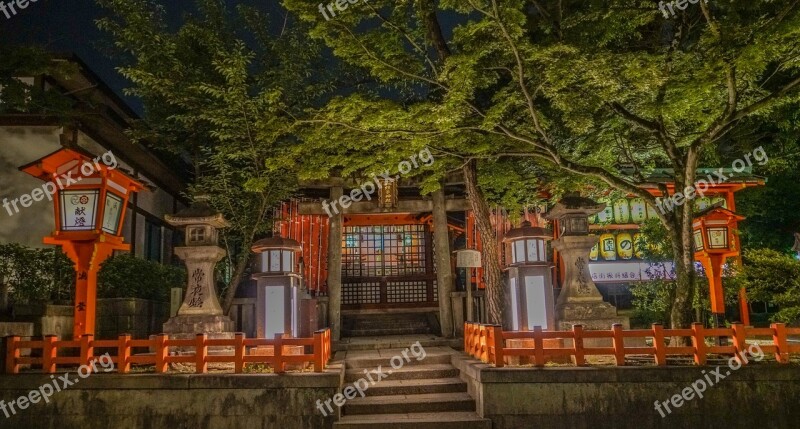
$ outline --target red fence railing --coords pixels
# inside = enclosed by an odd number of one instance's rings
[[[783,323],[776,323],[767,328],[747,328],[741,324],[733,324],[731,328],[706,328],[697,322],[688,329],[664,329],[660,324],[654,324],[651,329],[624,330],[621,325],[615,323],[610,330],[588,331],[580,325],[574,325],[572,331],[544,331],[538,326],[532,331],[503,331],[500,326],[470,323],[466,322],[464,329],[464,351],[471,356],[499,367],[506,365],[506,357],[521,356],[532,358],[535,366],[543,366],[548,360],[561,357],[572,357],[577,366],[586,366],[586,356],[607,355],[614,356],[616,365],[623,366],[627,355],[651,355],[658,366],[667,366],[667,356],[690,356],[698,366],[705,364],[709,354],[735,356],[743,365],[748,363],[742,357],[749,347],[747,337],[772,337],[772,344],[758,344],[764,355],[773,354],[778,363],[788,363],[792,354],[800,354],[800,344],[789,344],[788,335],[800,335],[800,328],[787,328]],[[667,346],[665,339],[671,337],[690,337],[692,346]],[[610,339],[611,347],[586,347],[583,342],[587,339]],[[625,338],[652,339],[652,346],[625,346]],[[508,346],[506,340],[532,340],[532,347]],[[548,347],[544,340],[563,340],[571,342],[571,346]],[[729,338],[724,342],[730,345],[707,345],[705,340],[709,337]]]
[[[165,334],[158,335],[151,339],[132,339],[130,335],[122,335],[116,340],[95,340],[92,335],[84,335],[81,339],[68,341],[58,340],[56,336],[47,336],[43,340],[23,341],[17,336],[6,337],[4,348],[6,352],[5,373],[18,374],[22,365],[39,366],[44,373],[55,373],[58,366],[71,366],[90,365],[99,355],[95,355],[95,349],[116,350],[116,355],[109,353],[118,373],[129,373],[132,365],[153,365],[156,373],[166,373],[170,363],[193,363],[196,367],[195,373],[207,373],[209,363],[233,363],[235,373],[242,373],[247,364],[269,364],[276,373],[285,373],[287,364],[312,364],[315,372],[323,372],[331,356],[331,338],[329,328],[314,333],[313,338],[284,338],[282,334],[277,334],[274,339],[249,339],[239,332],[231,339],[209,339],[206,334],[199,334],[193,339],[171,339]],[[287,354],[285,348],[289,346],[301,346],[312,350],[311,354]],[[183,349],[193,349],[195,353],[185,353],[170,356],[169,347],[179,347]],[[209,347],[221,347],[232,349],[233,353],[209,354]],[[23,357],[20,352],[25,349],[40,350],[41,357]],[[256,347],[271,347],[273,352],[271,356],[257,352]],[[65,356],[58,353],[67,349],[79,350],[78,356]],[[146,348],[156,353],[132,354],[133,348]]]

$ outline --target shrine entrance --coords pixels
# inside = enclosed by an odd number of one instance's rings
[[[429,225],[410,216],[393,216],[381,219],[376,216],[348,216],[344,224],[342,240],[342,309],[347,310],[438,307],[438,296],[433,258],[432,233]]]

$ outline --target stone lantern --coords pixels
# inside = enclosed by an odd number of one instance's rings
[[[558,221],[559,238],[552,242],[553,249],[559,252],[565,267],[565,277],[562,281],[562,288],[556,303],[557,330],[572,330],[572,325],[581,324],[585,329],[604,330],[610,329],[611,325],[619,323],[628,329],[629,319],[617,316],[615,307],[604,301],[591,277],[588,264],[590,250],[599,241],[597,236],[589,235],[588,217],[605,210],[605,204],[578,196],[566,196],[560,201],[544,216],[548,219]]]
[[[272,339],[277,334],[283,334],[290,337],[297,337],[301,334],[299,325],[301,296],[299,290],[302,279],[295,262],[297,252],[302,250],[300,245],[297,241],[280,237],[273,237],[260,240],[253,244],[252,251],[258,255],[256,266],[252,278],[257,281],[256,321],[257,337]],[[313,317],[316,313],[315,309],[307,312],[307,317]],[[312,321],[304,321],[303,325],[310,325]],[[308,331],[302,333],[310,336]]]
[[[234,322],[222,310],[216,292],[214,270],[217,263],[226,255],[226,251],[218,245],[218,230],[230,226],[221,214],[211,208],[208,196],[197,196],[191,206],[174,215],[166,215],[165,220],[171,225],[182,228],[185,234],[185,246],[175,248],[175,254],[185,262],[188,274],[188,282],[183,301],[176,316],[169,319],[164,325],[164,332],[175,338],[193,338],[196,334],[205,333],[211,338],[233,338]]]
[[[512,330],[531,330],[535,326],[540,326],[546,330],[555,330],[553,288],[551,274],[551,267],[547,254],[547,241],[552,240],[552,234],[544,228],[532,227],[530,222],[524,221],[519,228],[514,228],[509,231],[504,238],[510,257],[510,262],[507,268],[506,296],[508,312],[506,312],[507,324]]]

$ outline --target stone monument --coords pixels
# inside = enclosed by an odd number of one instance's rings
[[[166,215],[165,220],[171,225],[182,228],[185,233],[185,245],[174,249],[176,255],[184,261],[187,267],[188,281],[183,301],[176,315],[168,320],[163,326],[164,332],[172,338],[185,339],[193,338],[200,333],[208,334],[208,338],[213,339],[234,338],[234,322],[223,311],[217,297],[214,272],[215,265],[226,255],[226,251],[218,245],[218,229],[230,226],[223,216],[212,209],[206,196],[197,196],[191,206],[174,215]]]
[[[552,241],[552,247],[560,254],[565,266],[565,277],[556,304],[557,330],[572,330],[572,325],[579,324],[588,330],[609,330],[612,324],[622,324],[626,329],[630,327],[629,318],[618,316],[614,306],[604,301],[590,275],[588,263],[590,250],[599,241],[596,235],[589,235],[588,217],[605,209],[605,204],[596,202],[590,199],[574,195],[565,197],[555,205],[545,217],[551,220],[559,220],[559,238]]]

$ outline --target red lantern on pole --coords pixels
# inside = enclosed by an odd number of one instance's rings
[[[79,338],[86,334],[94,335],[95,327],[97,275],[101,263],[116,250],[130,250],[130,245],[123,242],[122,231],[126,208],[131,194],[144,189],[143,185],[114,167],[104,164],[99,157],[94,159],[73,149],[61,149],[20,168],[24,172],[47,182],[43,187],[45,195],[54,201],[55,231],[43,240],[46,244],[59,245],[76,266],[76,285],[74,315],[73,338]]]
[[[693,230],[695,250],[695,259],[703,264],[709,281],[711,305],[715,326],[720,326],[724,320],[725,310],[725,304],[722,283],[722,269],[726,258],[739,255],[739,251],[736,247],[736,240],[734,234],[739,221],[744,220],[745,218],[716,204],[696,214],[693,224]]]

